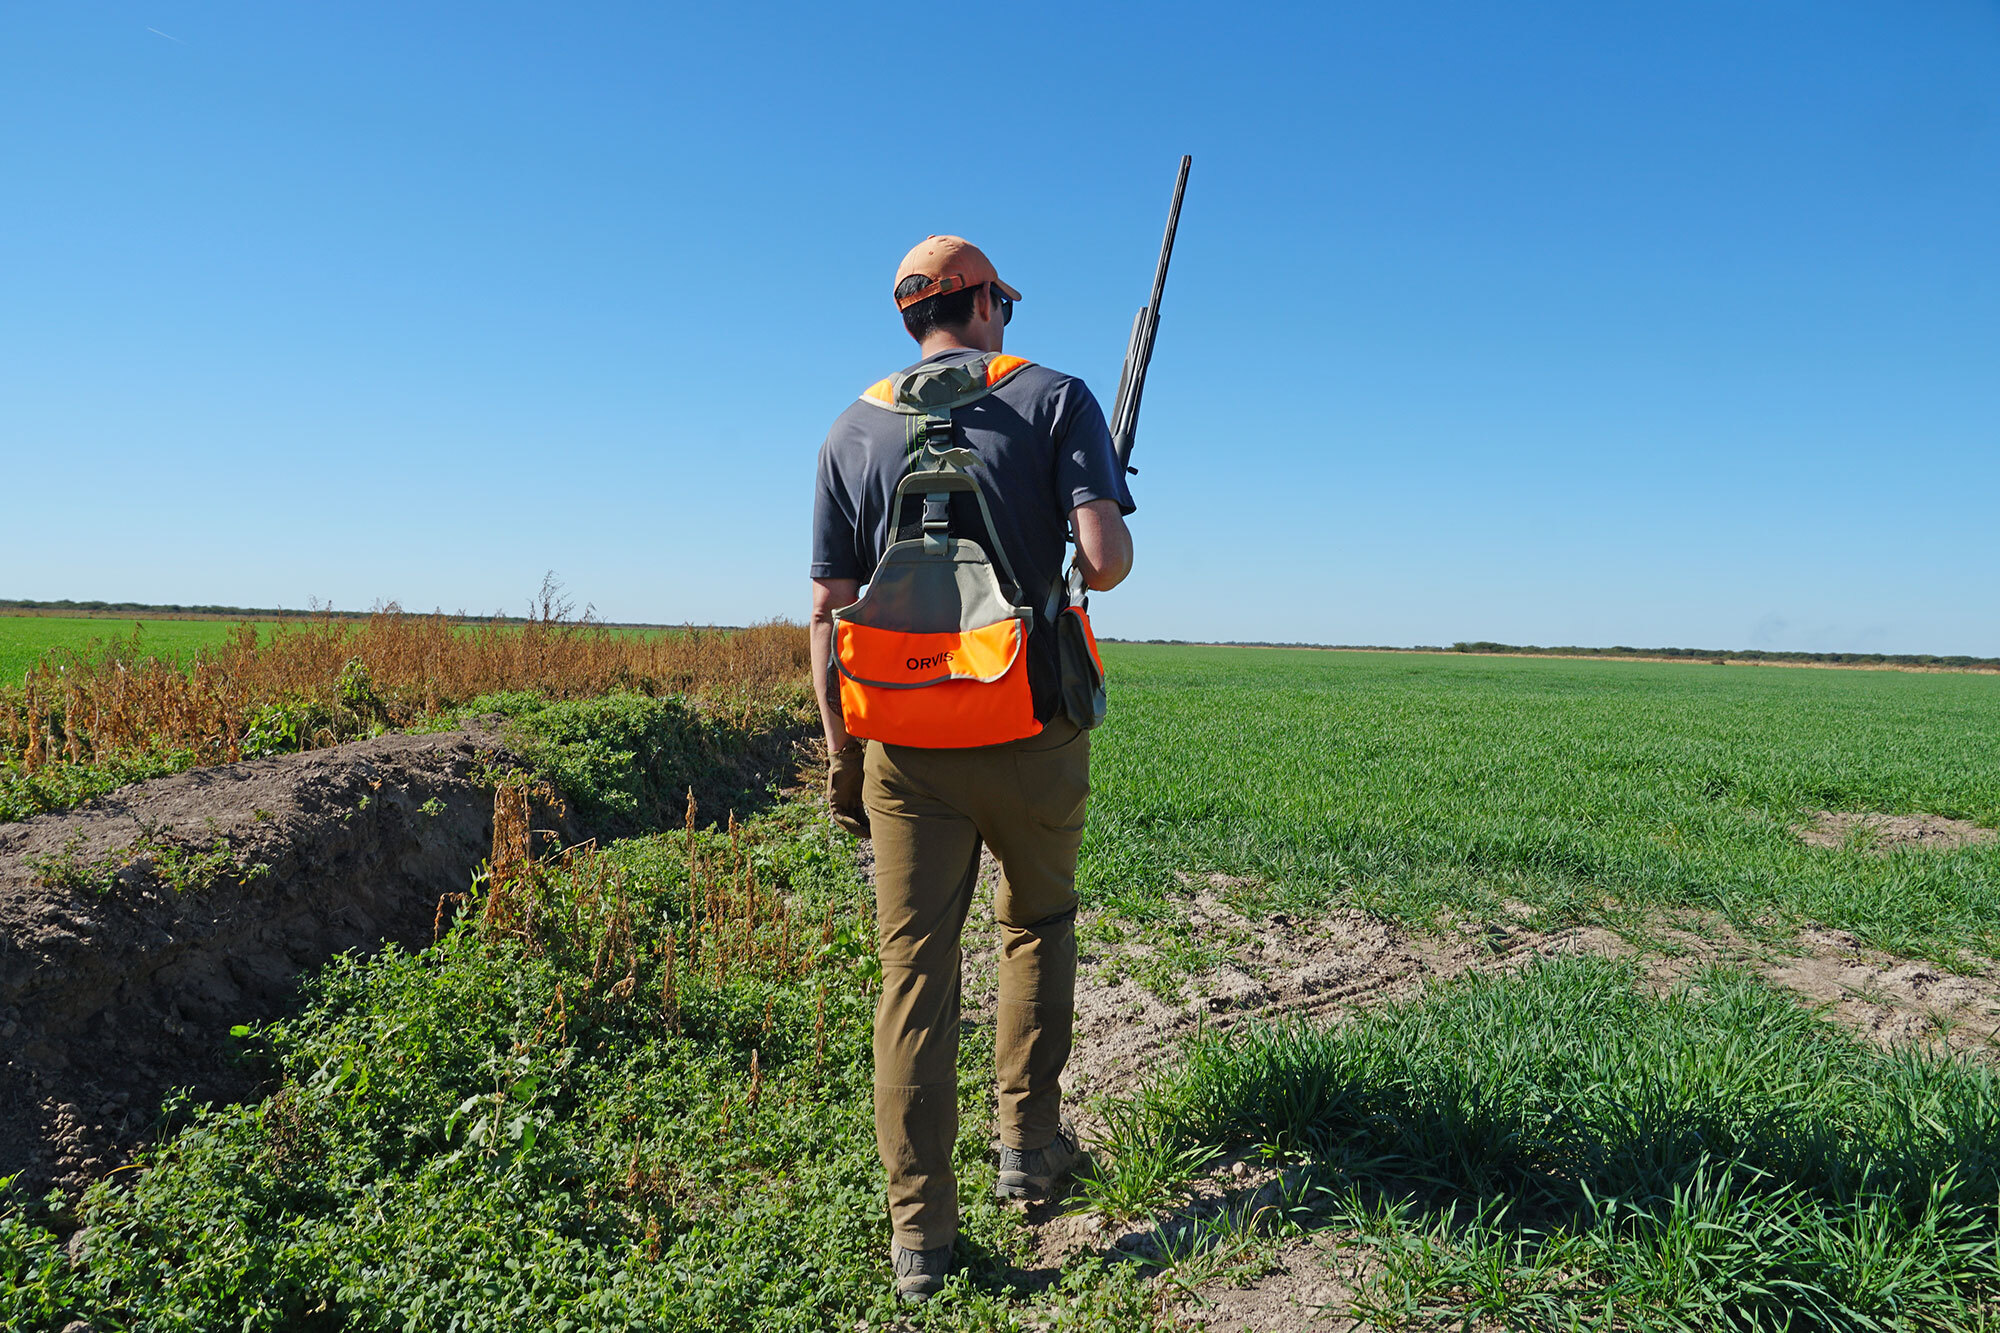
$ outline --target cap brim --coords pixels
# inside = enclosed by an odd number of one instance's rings
[[[1022,300],[1020,293],[1008,284],[995,277],[992,282],[1009,300],[1017,302]]]

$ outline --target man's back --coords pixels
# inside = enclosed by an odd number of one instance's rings
[[[1100,405],[1082,380],[1032,363],[1007,376],[990,394],[952,413],[959,441],[975,458],[967,467],[985,494],[1002,556],[1021,581],[1024,604],[1045,608],[1050,590],[1062,579],[1070,510],[1099,499],[1114,500],[1125,513],[1133,509],[1129,493],[1110,453],[1108,428]],[[892,539],[892,497],[910,468],[909,417],[862,396],[837,418],[820,452],[811,577],[867,580]],[[1039,717],[1046,721],[1055,700],[1054,628],[1043,620],[1030,637],[1030,675]],[[950,349],[916,364],[958,363],[985,355],[974,349]],[[960,530],[970,530],[976,521],[969,498],[956,501]]]

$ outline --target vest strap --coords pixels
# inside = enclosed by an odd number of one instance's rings
[[[863,391],[859,399],[885,409],[911,415],[923,415],[968,404],[986,395],[1008,378],[1035,363],[1021,357],[997,353],[962,364],[946,365],[925,364],[875,382]]]

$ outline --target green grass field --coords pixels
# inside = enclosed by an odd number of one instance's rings
[[[136,620],[42,616],[0,615],[0,685],[18,685],[30,666],[51,648],[87,649],[93,642],[128,638],[137,626],[143,647],[158,656],[174,657],[223,642],[236,623],[228,620]]]
[[[103,1329],[886,1328],[887,1238],[868,1117],[871,921],[850,845],[807,800],[759,813],[740,834],[634,838],[540,888],[533,932],[465,923],[429,950],[341,960],[323,972],[303,1013],[245,1038],[282,1093],[262,1105],[181,1113],[151,1168],[92,1192],[78,1268],[32,1207],[0,1208],[0,1325],[53,1331],[80,1317]],[[1083,1202],[1113,1217],[1173,1216],[1182,1187],[1232,1156],[1284,1171],[1277,1194],[1176,1223],[1143,1261],[1073,1260],[1050,1286],[1022,1282],[1038,1251],[1029,1227],[990,1204],[991,1036],[969,1029],[960,1101],[966,1278],[915,1321],[923,1328],[1168,1328],[1175,1291],[1251,1275],[1285,1238],[1329,1233],[1369,1267],[1346,1313],[1375,1328],[1993,1329],[2000,1290],[2000,1089],[1988,1058],[1876,1047],[1746,970],[1703,969],[1671,989],[1649,983],[1639,960],[1562,958],[1503,975],[1468,977],[1322,1027],[1284,1020],[1203,1036],[1104,1102],[1103,1171]],[[1921,811],[2000,823],[2000,679],[1973,676],[1119,645],[1107,650],[1115,712],[1095,743],[1091,828],[1081,869],[1087,907],[1134,938],[1175,936],[1188,872],[1228,872],[1244,910],[1360,907],[1410,923],[1610,921],[1640,943],[1660,920],[1716,917],[1778,942],[1809,922],[1845,926],[1898,953],[1992,953],[2000,910],[2000,849],[1875,854],[1800,845],[1788,826],[1813,809]],[[569,726],[556,737],[591,757],[572,782],[619,782],[610,748]],[[745,888],[752,867],[765,895],[786,894],[798,930]],[[1190,973],[1222,944],[1192,941]]]
[[[1082,876],[1092,898],[1143,916],[1175,869],[1253,876],[1296,909],[1345,901],[1411,921],[1496,916],[1508,901],[1533,906],[1546,926],[1591,919],[1619,925],[1680,908],[1717,912],[1743,928],[1787,933],[1808,920],[1848,929],[1901,953],[1944,954],[1963,946],[1991,954],[2000,928],[2000,846],[1882,856],[1802,845],[1789,829],[1803,815],[1820,809],[1939,814],[2000,825],[2000,680],[1990,676],[1425,655],[1118,645],[1105,649],[1115,712],[1095,743],[1093,811]]]
[[[32,664],[51,648],[87,649],[92,643],[128,638],[137,626],[142,636],[142,645],[156,656],[178,657],[206,646],[220,645],[239,621],[224,619],[101,618],[13,615],[0,613],[0,686],[18,684]],[[610,631],[617,637],[684,633],[680,627],[617,626]],[[257,621],[262,634],[285,622]]]

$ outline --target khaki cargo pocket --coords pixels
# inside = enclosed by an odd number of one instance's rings
[[[1085,825],[1089,792],[1089,732],[1076,729],[1065,740],[1046,734],[1014,746],[1014,759],[1021,798],[1028,814],[1044,827],[1055,832],[1080,833]]]

